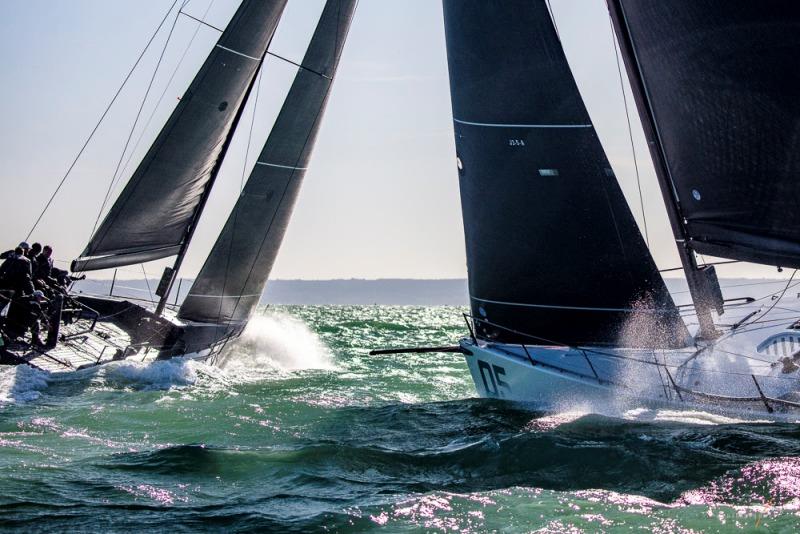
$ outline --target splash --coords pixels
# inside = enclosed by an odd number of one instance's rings
[[[682,321],[678,319],[674,319],[671,315],[654,313],[654,311],[663,306],[658,303],[650,296],[645,295],[629,305],[634,311],[628,317],[620,329],[619,334],[619,345],[629,347],[648,347],[657,348],[670,347],[685,341],[680,338]]]
[[[48,385],[48,373],[30,367],[26,365],[20,365],[18,366],[0,366],[0,405],[11,403],[29,402],[38,399],[41,395],[41,390],[45,389]]]
[[[554,430],[561,426],[574,422],[591,413],[587,410],[574,410],[550,414],[533,419],[526,424],[524,428],[526,431],[537,432],[546,432]]]
[[[202,364],[181,358],[176,358],[168,360],[152,362],[147,364],[129,361],[109,363],[100,370],[103,378],[110,383],[139,390],[163,390],[192,385],[196,383],[198,379],[197,367]]]
[[[303,321],[284,313],[274,312],[255,317],[251,320],[240,338],[229,346],[218,363],[229,374],[254,376],[259,370],[280,371],[292,371],[308,369],[334,369],[331,352],[316,334]]]

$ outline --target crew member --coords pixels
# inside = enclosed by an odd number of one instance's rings
[[[7,258],[0,266],[0,288],[14,290],[17,295],[30,295],[34,290],[32,282],[32,269],[30,260],[24,254],[24,249],[21,247],[17,247],[12,256]]]
[[[53,281],[51,279],[53,271],[52,246],[45,245],[40,253],[34,258],[32,267],[33,271],[33,277],[34,281],[43,281],[46,285],[51,285]]]
[[[25,254],[27,258],[33,262],[36,257],[42,252],[42,246],[39,242],[35,242]]]
[[[39,335],[41,329],[40,324],[40,320],[47,320],[45,309],[47,301],[43,292],[39,290],[35,290],[30,296],[14,299],[11,304],[6,321],[6,325],[5,329],[11,339],[13,339],[24,336],[29,329],[31,332],[31,345],[39,346],[43,345]]]
[[[0,259],[5,260],[14,255],[16,249],[12,249],[0,253]],[[24,252],[31,248],[27,242],[23,241],[17,247],[23,249]]]

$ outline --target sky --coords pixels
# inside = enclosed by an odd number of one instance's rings
[[[381,278],[464,278],[466,271],[441,6],[439,0],[360,0],[303,188],[271,277],[281,279]],[[4,65],[0,94],[4,115],[0,130],[0,196],[3,200],[0,249],[10,248],[24,238],[173,0],[4,0],[0,6],[0,64]],[[78,256],[88,240],[119,160],[124,171],[111,189],[112,199],[131,173],[218,37],[217,32],[173,11],[30,239],[54,245],[56,258],[65,262]],[[626,78],[621,85],[608,14],[603,0],[551,0],[563,46],[590,114],[641,230],[646,230],[656,262],[662,270],[680,265],[666,215]],[[242,180],[267,136],[296,70],[281,60],[268,59],[261,74],[257,103],[251,98],[211,196],[180,276],[196,275],[238,195]],[[270,50],[298,62],[322,10],[323,0],[290,0]],[[190,0],[185,11],[218,27],[225,25],[239,3],[234,0]],[[136,129],[128,152],[122,151],[173,19],[176,24]],[[776,277],[774,268],[740,264],[717,268],[722,277]],[[172,259],[145,264],[144,273],[158,277]],[[635,152],[631,147],[622,90],[630,106]],[[142,277],[141,267],[121,268],[120,278]],[[640,208],[634,153],[639,166],[644,212]],[[110,277],[111,272],[97,272],[94,277]]]

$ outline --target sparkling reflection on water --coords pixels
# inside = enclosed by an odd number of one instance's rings
[[[488,530],[597,531],[637,528],[665,532],[763,529],[793,531],[800,518],[800,431],[796,425],[744,422],[705,414],[634,409],[621,413],[591,414],[585,408],[544,414],[522,405],[477,399],[464,362],[455,355],[412,355],[369,357],[368,350],[377,347],[450,343],[466,333],[458,307],[288,307],[269,310],[227,356],[221,368],[178,360],[145,366],[122,362],[66,378],[50,377],[26,368],[0,367],[0,525],[31,530],[218,529],[448,531],[480,532]]]

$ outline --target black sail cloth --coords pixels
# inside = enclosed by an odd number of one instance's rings
[[[638,0],[608,0],[622,44],[631,44],[632,55],[625,58],[634,86],[640,81],[639,110],[644,122],[651,121],[649,140],[666,166],[666,174],[677,200],[691,248],[700,253],[751,262],[800,268],[800,81],[800,2],[779,0],[672,0],[665,2]]]
[[[179,312],[179,319],[196,322],[238,325],[246,322],[259,301],[285,232],[306,171],[336,70],[351,22],[357,0],[328,0],[325,6],[302,63],[264,147],[232,212]]]
[[[73,272],[116,267],[160,259],[178,253],[190,227],[196,219],[196,211],[207,188],[211,186],[212,174],[238,111],[244,102],[244,95],[259,67],[285,6],[286,0],[244,0],[151,147],[81,255],[72,265]]]
[[[556,345],[676,346],[685,343],[687,331],[644,242],[605,155],[576,86],[544,0],[444,0],[444,16],[472,312],[475,317],[478,337],[505,342]]]

